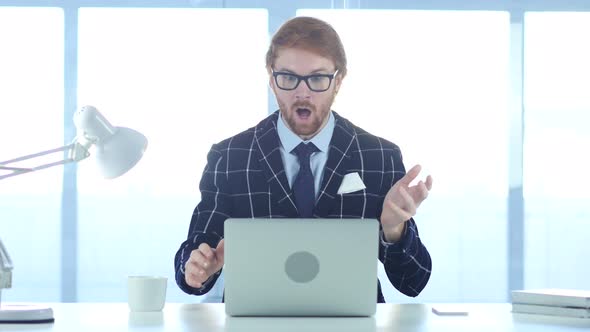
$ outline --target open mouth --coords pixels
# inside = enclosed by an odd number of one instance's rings
[[[296,112],[299,118],[304,119],[308,119],[311,115],[311,110],[307,108],[298,108],[297,107]]]

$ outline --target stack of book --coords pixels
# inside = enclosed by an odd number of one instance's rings
[[[512,312],[517,313],[523,313],[549,315],[584,318],[590,318],[590,291],[586,290],[562,289],[538,289],[534,290],[522,290],[512,291]]]

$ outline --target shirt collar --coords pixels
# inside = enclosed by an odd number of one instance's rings
[[[335,121],[332,110],[330,112],[328,121],[322,130],[309,141],[305,141],[303,140],[289,129],[284,122],[281,111],[279,114],[279,119],[277,122],[277,131],[282,145],[286,152],[289,153],[302,142],[311,142],[322,152],[328,152],[330,142],[335,126]]]

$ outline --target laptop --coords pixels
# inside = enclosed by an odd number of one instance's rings
[[[224,268],[226,313],[231,316],[371,316],[376,312],[377,292],[377,271],[379,222],[373,219],[230,219],[224,222],[225,242],[225,264]]]

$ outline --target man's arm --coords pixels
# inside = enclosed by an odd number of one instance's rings
[[[394,243],[390,243],[386,241],[384,234],[380,232],[379,258],[384,265],[387,276],[394,287],[404,294],[413,297],[417,296],[425,287],[430,277],[432,262],[428,251],[421,241],[416,224],[412,218],[405,223],[405,229],[400,240]]]
[[[215,144],[211,149],[208,155],[208,161],[202,176],[200,183],[201,200],[195,209],[192,217],[186,241],[182,243],[175,256],[175,278],[178,285],[183,291],[189,294],[202,295],[206,293],[212,288],[220,273],[220,270],[209,277],[199,288],[192,287],[186,283],[185,267],[190,257],[193,250],[197,250],[202,243],[206,243],[210,248],[216,248],[221,239],[223,239],[223,226],[224,222],[231,214],[231,202],[228,195],[227,188],[227,176],[225,164],[225,159]]]
[[[428,196],[428,192],[432,186],[432,179],[429,175],[425,182],[421,181],[414,185],[411,184],[421,170],[420,166],[415,166],[406,173],[400,149],[396,149],[391,158],[391,167],[392,181],[387,188],[383,188],[385,195],[382,209],[378,215],[381,224],[379,254],[379,258],[383,264],[387,275],[391,283],[403,294],[414,297],[418,295],[425,287],[430,277],[432,264],[430,255],[420,239],[417,226],[413,218],[422,201]]]

